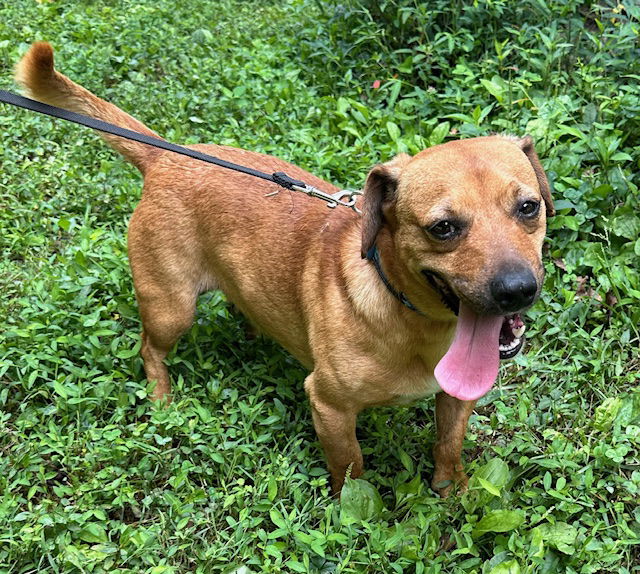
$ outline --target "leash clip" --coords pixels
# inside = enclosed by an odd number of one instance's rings
[[[357,196],[362,195],[362,191],[358,190],[341,190],[332,194],[324,192],[310,185],[293,185],[291,189],[304,193],[309,196],[321,199],[327,203],[327,207],[334,208],[341,206],[352,209],[359,214],[362,212],[356,207]]]

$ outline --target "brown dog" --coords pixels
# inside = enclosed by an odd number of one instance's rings
[[[169,398],[170,381],[163,359],[192,323],[198,294],[218,288],[263,332],[275,339],[311,371],[305,382],[315,427],[327,458],[334,490],[339,492],[349,465],[354,478],[362,473],[363,461],[355,430],[357,414],[366,407],[405,403],[436,393],[437,441],[434,448],[435,468],[432,487],[445,496],[454,483],[466,484],[460,456],[465,429],[476,399],[487,392],[496,379],[499,359],[515,355],[522,345],[524,326],[518,314],[538,297],[543,277],[541,253],[547,217],[554,213],[548,183],[529,138],[494,136],[452,142],[430,148],[412,157],[402,155],[371,170],[365,182],[362,218],[345,208],[329,209],[320,200],[278,189],[274,184],[106,134],[104,138],[144,174],[144,194],[131,219],[128,243],[135,288],[143,325],[142,355],[148,379],[156,381],[155,399]],[[46,43],[34,44],[18,65],[16,79],[33,98],[152,135],[156,134],[115,106],[105,102],[54,70],[52,48]],[[266,172],[281,171],[330,193],[337,188],[279,159],[243,150],[211,145],[192,147]]]

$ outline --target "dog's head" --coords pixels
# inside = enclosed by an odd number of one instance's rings
[[[449,351],[436,370],[436,376],[444,390],[462,399],[478,398],[488,390],[495,379],[499,359],[514,356],[522,346],[524,326],[518,313],[532,304],[540,293],[544,273],[541,257],[547,217],[555,214],[549,186],[530,137],[492,136],[451,142],[428,149],[414,156],[400,155],[389,162],[374,167],[368,175],[364,192],[362,235],[363,257],[373,245],[383,228],[391,236],[395,254],[407,274],[404,283],[413,286],[413,293],[419,297],[419,289],[435,290],[450,309],[459,315],[455,339]],[[476,381],[468,384],[462,380],[470,377]],[[466,361],[468,369],[460,367]]]

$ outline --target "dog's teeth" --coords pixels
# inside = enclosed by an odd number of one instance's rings
[[[499,346],[499,350],[505,352],[512,350],[517,347],[520,343],[520,340],[521,339],[517,338],[507,344],[500,344]]]
[[[524,333],[526,328],[524,324],[512,330],[513,335],[518,339],[521,338]]]

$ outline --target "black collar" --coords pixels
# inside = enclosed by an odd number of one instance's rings
[[[421,315],[425,316],[418,308],[414,306],[403,292],[396,290],[387,277],[384,272],[381,265],[380,255],[375,243],[368,251],[366,255],[367,260],[372,262],[380,278],[390,293],[409,309]],[[434,273],[423,271],[425,277],[433,288],[439,295],[444,305],[448,307],[455,315],[458,315],[459,301],[456,296],[442,279]]]
[[[424,314],[411,303],[404,293],[395,289],[385,274],[381,266],[380,255],[376,245],[374,244],[368,251],[366,255],[367,260],[372,262],[380,278],[390,293],[400,301],[404,305],[411,310],[421,315]]]

